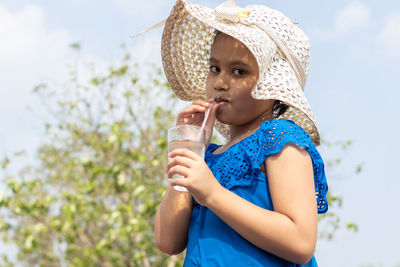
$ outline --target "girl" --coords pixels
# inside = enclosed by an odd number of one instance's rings
[[[185,100],[195,100],[190,106],[180,112],[177,119],[177,124],[201,125],[206,109],[212,105],[206,127],[207,150],[205,160],[187,149],[176,149],[169,154],[168,177],[178,174],[185,177],[173,180],[156,214],[155,227],[156,242],[159,249],[169,255],[181,253],[186,247],[185,266],[318,266],[313,255],[317,237],[317,213],[327,212],[326,196],[327,188],[322,159],[314,146],[319,144],[319,136],[311,110],[304,96],[303,89],[310,62],[308,39],[295,23],[281,13],[264,6],[249,6],[244,9],[240,8],[232,1],[225,2],[214,10],[189,3],[185,0],[178,0],[166,22],[162,40],[162,56],[165,73],[172,88],[178,97]],[[224,146],[209,144],[214,123],[216,127],[228,140]],[[188,193],[173,190],[174,184],[188,188]]]

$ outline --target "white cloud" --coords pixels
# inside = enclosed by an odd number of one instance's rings
[[[318,30],[318,35],[320,39],[327,40],[334,40],[345,36],[359,29],[363,28],[368,25],[371,17],[371,12],[370,8],[359,0],[354,0],[338,12],[335,16],[334,21],[334,25],[329,29]]]
[[[45,15],[43,10],[40,6],[32,5],[27,5],[19,12],[13,13],[0,4],[0,70],[8,73],[6,79],[14,84],[20,79],[22,73],[24,73],[25,80],[31,78],[50,74],[51,78],[55,71],[59,70],[60,65],[66,64],[63,60],[67,57],[68,47],[71,41],[69,33],[64,30],[48,31],[45,26]],[[0,85],[4,85],[4,78]]]
[[[337,35],[344,35],[358,28],[365,26],[368,22],[370,18],[371,12],[367,6],[361,2],[357,1],[353,1],[343,9],[336,15],[335,22],[335,30]]]
[[[387,16],[384,22],[380,32],[377,38],[377,42],[378,46],[382,49],[383,54],[389,57],[396,59],[400,59],[400,12],[394,13]]]
[[[30,93],[33,87],[42,81],[55,81],[65,76],[65,65],[67,61],[69,52],[68,46],[71,41],[70,34],[64,30],[49,30],[46,26],[46,17],[43,8],[37,5],[27,5],[16,12],[9,10],[0,2],[0,71],[1,75],[0,84],[0,129],[1,135],[0,147],[7,151],[7,147],[12,147],[15,151],[31,147],[37,127],[37,117],[27,110],[27,106],[37,105],[36,100]]]

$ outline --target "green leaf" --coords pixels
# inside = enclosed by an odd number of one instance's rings
[[[81,49],[81,45],[78,43],[73,43],[69,45],[70,47],[71,48],[76,50],[80,50]]]
[[[125,184],[126,182],[126,177],[125,173],[120,173],[117,178],[117,184],[121,186]]]
[[[92,85],[97,86],[100,84],[99,78],[97,77],[95,77],[91,79],[90,82]]]
[[[136,196],[137,196],[142,193],[145,189],[145,186],[143,185],[139,185],[138,188],[137,186],[133,192],[133,195]]]
[[[10,164],[10,159],[7,157],[5,157],[1,162],[1,167],[2,169],[6,169],[9,164]]]
[[[348,222],[347,223],[347,228],[350,230],[355,231],[353,232],[358,232],[359,228],[358,227],[354,222],[350,221]]]
[[[32,249],[34,245],[33,242],[34,244],[34,239],[33,235],[29,235],[25,240],[24,245],[25,249],[30,250]]]
[[[363,164],[362,163],[358,163],[355,165],[356,173],[357,174],[361,173],[363,168]]]
[[[33,93],[36,93],[43,89],[47,88],[47,85],[43,83],[36,85],[32,90]]]

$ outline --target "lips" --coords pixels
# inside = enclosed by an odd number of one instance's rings
[[[222,97],[218,96],[219,97],[215,97],[214,99],[217,103],[226,102],[224,103],[230,102],[228,100]]]

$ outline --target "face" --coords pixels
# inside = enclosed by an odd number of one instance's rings
[[[234,126],[239,126],[272,118],[272,108],[275,100],[259,100],[255,99],[251,96],[251,92],[258,80],[259,70],[256,60],[253,55],[244,44],[232,37],[223,33],[219,33],[216,37],[212,46],[209,62],[209,71],[206,85],[207,97],[215,99],[218,103],[222,102],[218,108],[217,113],[217,117],[220,122]]]

